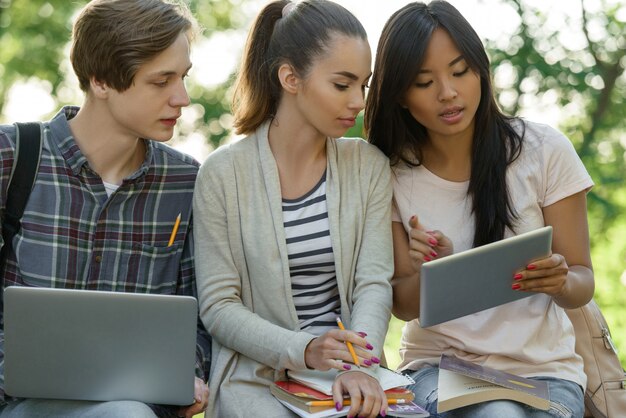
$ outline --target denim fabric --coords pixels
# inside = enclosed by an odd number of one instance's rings
[[[414,379],[415,383],[409,387],[415,395],[415,402],[427,410],[433,418],[491,418],[495,417],[520,418],[582,418],[584,411],[584,398],[582,388],[574,382],[550,377],[536,377],[531,379],[548,381],[551,405],[548,411],[541,410],[513,401],[492,401],[468,406],[438,414],[437,409],[437,387],[439,368],[434,366],[427,366],[416,371],[404,371]]]
[[[23,417],[36,418],[40,417],[55,418],[103,418],[107,417],[116,418],[124,417],[143,418],[168,418],[177,416],[171,408],[160,406],[154,406],[134,401],[98,402],[40,399],[11,400],[6,406],[0,408],[0,418],[10,418]]]

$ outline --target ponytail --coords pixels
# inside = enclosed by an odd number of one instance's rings
[[[314,59],[325,53],[332,34],[337,34],[364,39],[368,39],[365,30],[359,21],[345,8],[329,0],[304,0],[296,3],[288,0],[276,0],[264,7],[255,20],[248,36],[241,66],[235,83],[232,110],[234,115],[234,127],[237,134],[251,134],[265,121],[275,115],[282,93],[282,87],[278,78],[278,68],[285,63],[290,64],[299,77],[306,77]]]
[[[235,121],[234,127],[237,134],[249,134],[265,121],[268,116],[275,113],[277,106],[278,98],[274,97],[272,85],[278,82],[276,73],[271,74],[272,66],[267,57],[273,32],[277,21],[282,17],[282,10],[288,4],[290,0],[280,0],[268,4],[258,15],[248,36],[244,52],[242,64],[235,83],[232,107]]]

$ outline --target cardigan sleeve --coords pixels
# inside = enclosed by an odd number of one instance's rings
[[[251,301],[244,302],[242,274],[247,274],[246,259],[240,244],[240,220],[236,205],[237,184],[230,153],[218,150],[213,153],[201,168],[197,179],[193,205],[194,215],[195,259],[200,315],[205,326],[212,338],[220,344],[254,360],[278,370],[306,368],[304,357],[305,347],[315,337],[305,332],[292,331],[264,319],[249,308]]]
[[[363,163],[372,168],[367,195],[361,243],[358,250],[355,274],[355,286],[352,296],[351,328],[356,331],[365,331],[368,335],[367,339],[373,346],[379,356],[382,352],[387,329],[391,314],[392,298],[392,290],[390,282],[393,272],[393,259],[391,225],[391,213],[392,191],[390,167],[386,158],[377,150],[373,153],[365,153]]]

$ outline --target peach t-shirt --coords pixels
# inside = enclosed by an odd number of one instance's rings
[[[581,357],[574,352],[574,330],[563,309],[545,294],[536,295],[424,329],[419,326],[418,320],[409,321],[403,329],[400,353],[403,358],[399,369],[417,369],[423,363],[437,364],[442,353],[451,354],[501,370],[525,376],[550,376],[573,381],[585,388],[586,378]],[[517,234],[544,227],[542,209],[564,198],[592,187],[593,182],[568,139],[559,132],[545,125],[524,121],[526,128],[521,155],[508,169],[507,176],[509,192],[518,215]],[[420,223],[430,230],[439,229],[452,240],[456,253],[473,247],[474,221],[471,212],[471,200],[467,195],[468,182],[451,182],[438,177],[423,167],[396,166],[394,170],[394,221],[403,223],[408,232],[408,219],[414,214],[418,215]],[[504,236],[512,236],[512,232],[507,230]]]

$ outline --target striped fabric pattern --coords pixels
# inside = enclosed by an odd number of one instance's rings
[[[336,318],[340,311],[340,302],[335,271],[334,256],[331,242],[326,197],[326,174],[310,192],[299,198],[290,200],[283,199],[283,215],[290,270],[292,294],[301,329],[315,335],[320,335],[336,326]]]

